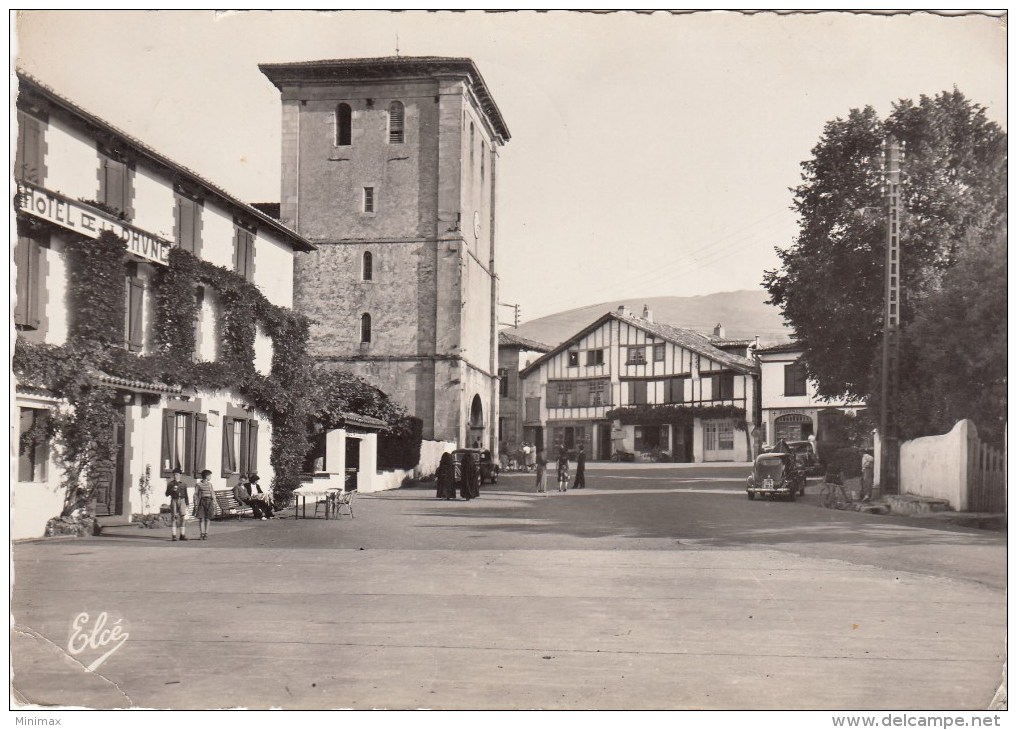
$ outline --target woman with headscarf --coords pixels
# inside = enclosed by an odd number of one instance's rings
[[[478,472],[479,470],[472,454],[468,452],[465,452],[462,464],[462,478],[461,495],[464,499],[468,500],[479,496]]]
[[[455,488],[454,481],[455,469],[452,455],[447,452],[442,454],[437,471],[436,476],[437,487],[436,496],[439,499],[444,499],[448,500],[455,499]]]

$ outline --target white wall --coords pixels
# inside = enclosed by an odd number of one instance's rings
[[[51,447],[46,470],[46,482],[17,482],[18,470],[17,460],[13,458],[9,461],[10,467],[11,500],[10,507],[10,537],[15,540],[39,537],[44,534],[47,521],[59,515],[63,507],[64,499],[64,490],[61,484],[61,474],[57,468]],[[18,407],[41,408],[54,408],[57,404],[51,399],[42,399],[19,395],[12,410],[10,451],[15,456],[18,452],[18,441],[20,436]]]
[[[215,265],[233,270],[234,240],[234,226],[232,214],[212,201],[206,200],[202,210],[201,258]]]
[[[174,242],[174,225],[176,202],[171,181],[163,176],[153,172],[138,164],[134,178],[134,196],[133,203],[134,215],[132,224],[168,241]]]
[[[254,282],[270,302],[278,306],[292,307],[293,297],[293,259],[296,254],[288,245],[281,243],[271,234],[262,229],[257,234],[255,246],[254,269]]]
[[[900,447],[900,493],[947,500],[954,509],[961,511],[967,510],[967,458],[969,439],[975,436],[974,425],[970,420],[961,420],[945,435],[924,437],[902,443]]]
[[[99,158],[95,141],[86,137],[81,133],[65,125],[61,120],[52,117],[45,131],[46,154],[45,158],[46,176],[42,183],[43,187],[62,194],[72,199],[96,200],[98,196],[99,184]]]
[[[272,339],[267,336],[259,324],[256,328],[256,333],[254,347],[255,354],[254,363],[255,370],[262,375],[268,375],[271,371],[273,352],[273,344]]]
[[[45,336],[45,343],[59,345],[65,344],[68,334],[68,311],[67,294],[68,290],[66,256],[63,235],[54,233],[50,238],[50,248],[41,250],[46,262],[47,274],[45,281],[45,291],[41,292],[45,299],[43,309],[47,322]]]

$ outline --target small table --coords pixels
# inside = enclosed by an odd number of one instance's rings
[[[330,519],[333,512],[332,498],[334,494],[341,493],[341,489],[335,487],[321,488],[312,488],[302,487],[293,491],[295,512],[295,519],[307,519],[306,514],[306,501],[308,497],[312,497],[316,501],[323,500],[325,505],[325,520]],[[301,516],[301,506],[304,510]]]

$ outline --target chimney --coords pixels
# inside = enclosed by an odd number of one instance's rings
[[[724,327],[719,323],[715,326],[713,334],[714,338],[720,339],[724,339],[725,335]]]
[[[759,337],[757,334],[754,339],[754,346],[753,344],[754,349],[758,350],[760,345],[759,344]]]
[[[644,310],[643,308],[642,318],[650,323],[654,322],[653,314],[648,305],[644,304]]]
[[[620,305],[617,309],[617,314],[621,316],[628,316],[629,313],[626,306],[624,305]]]

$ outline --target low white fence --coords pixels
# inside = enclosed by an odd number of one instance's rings
[[[900,446],[900,492],[904,494],[947,500],[954,509],[961,511],[1005,512],[1005,460],[1000,452],[980,442],[975,424],[967,418],[957,423],[948,434],[920,438],[905,442]]]

